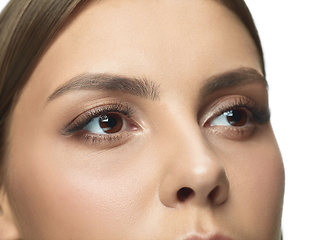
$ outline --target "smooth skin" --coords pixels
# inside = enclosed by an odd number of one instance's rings
[[[81,9],[63,28],[49,46],[39,61],[22,92],[12,115],[10,130],[5,186],[16,226],[22,238],[28,239],[182,239],[193,236],[216,239],[221,235],[237,240],[280,239],[282,205],[284,186],[284,171],[281,156],[270,123],[259,124],[253,121],[243,130],[232,126],[210,125],[210,119],[220,106],[225,106],[240,98],[249,98],[260,106],[268,106],[268,96],[266,84],[261,80],[262,72],[258,53],[255,45],[243,23],[229,10],[218,2],[205,0],[164,0],[160,1],[142,0],[103,0],[91,2]],[[122,116],[126,124],[116,137],[105,138],[93,133],[87,138],[88,131],[80,130],[71,134],[63,134],[63,129],[75,119],[91,109],[116,103],[128,105],[133,109],[130,117]],[[75,77],[83,73],[117,75],[131,78],[148,79],[156,89],[156,97],[152,98],[128,92],[91,89],[69,90],[53,99],[47,100],[55,91]],[[256,73],[252,80],[230,87],[224,87],[205,95],[203,88],[209,80],[227,72],[233,71],[240,72],[243,68]]]

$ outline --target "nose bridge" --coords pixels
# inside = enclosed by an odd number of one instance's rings
[[[183,125],[180,120],[179,126],[171,130],[169,143],[164,155],[166,166],[160,186],[160,199],[165,206],[174,207],[179,205],[192,203],[197,204],[221,204],[227,198],[229,189],[229,183],[223,166],[206,141],[197,123],[184,121]]]

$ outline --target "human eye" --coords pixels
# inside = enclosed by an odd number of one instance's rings
[[[127,129],[127,125],[128,125],[127,121],[123,119],[123,117],[118,113],[104,113],[99,116],[92,119],[83,129],[94,134],[111,134],[116,133],[124,129]]]
[[[213,118],[211,122],[210,121],[210,126],[217,126],[215,125],[228,126],[241,127],[249,123],[250,121],[250,116],[251,114],[245,109],[234,109],[232,110],[226,111],[217,117]]]
[[[268,106],[264,106],[257,103],[249,98],[245,97],[236,97],[232,98],[228,98],[221,101],[214,107],[213,114],[206,121],[204,126],[215,132],[232,139],[244,139],[252,135],[258,127],[265,124],[270,121],[270,112]]]
[[[127,104],[124,104],[120,102],[116,102],[118,103],[113,103],[91,109],[81,114],[77,117],[69,124],[65,127],[63,131],[63,135],[74,136],[81,140],[83,140],[92,144],[104,144],[109,147],[113,147],[129,138],[131,134],[139,128],[138,124],[132,119],[133,110],[132,107]]]

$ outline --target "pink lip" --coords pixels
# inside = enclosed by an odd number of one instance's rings
[[[234,240],[230,238],[219,234],[215,234],[215,235],[203,237],[202,236],[194,235],[188,237],[183,239],[184,240]]]

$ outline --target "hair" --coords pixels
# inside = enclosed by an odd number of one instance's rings
[[[8,145],[10,114],[14,108],[19,95],[25,84],[31,72],[42,54],[55,35],[73,12],[89,0],[22,0],[11,0],[1,13],[0,18],[0,188],[3,182],[5,172],[4,167],[4,159],[6,159],[6,149]],[[259,36],[251,14],[244,0],[215,0],[223,4],[236,14],[248,29],[255,43],[260,55],[261,65],[264,74],[265,74],[263,53]]]

